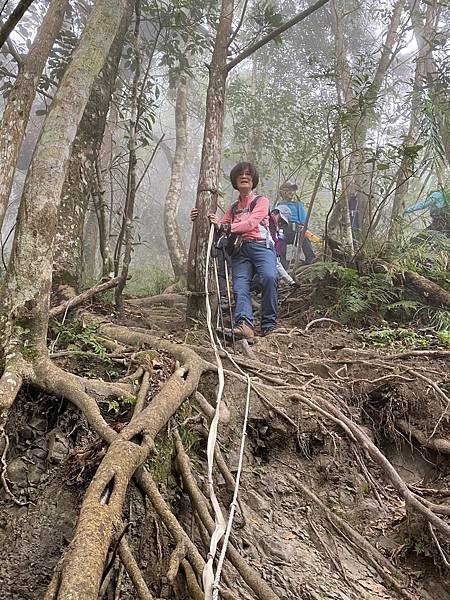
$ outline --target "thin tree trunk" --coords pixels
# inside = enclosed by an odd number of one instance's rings
[[[82,37],[62,80],[45,122],[28,171],[21,200],[11,258],[1,291],[0,296],[3,353],[7,356],[12,352],[25,355],[31,360],[46,350],[46,339],[53,264],[54,240],[61,194],[66,175],[71,147],[91,93],[92,88],[105,62],[127,7],[127,0],[98,0],[93,9]],[[3,377],[8,373],[8,365]]]
[[[415,153],[408,152],[408,147],[412,146],[416,141],[416,132],[417,126],[420,95],[420,85],[419,81],[420,73],[420,64],[421,58],[420,53],[416,63],[414,80],[411,101],[411,112],[409,129],[403,143],[403,154],[399,168],[395,177],[395,189],[389,228],[388,239],[393,242],[398,236],[401,225],[400,218],[404,210],[404,200],[409,188],[409,182],[414,170],[414,163],[417,158]]]
[[[187,256],[183,241],[180,234],[177,218],[182,192],[183,177],[187,152],[187,102],[188,88],[186,79],[182,77],[178,85],[175,110],[176,144],[174,156],[171,167],[171,178],[165,204],[164,217],[165,235],[173,270],[176,278],[179,279],[185,276]]]
[[[190,293],[187,308],[187,319],[197,320],[204,310],[205,300],[203,295],[204,281],[207,274],[205,270],[206,255],[209,226],[207,215],[217,210],[218,189],[225,106],[225,87],[228,70],[226,65],[228,44],[230,39],[234,5],[234,0],[222,0],[220,16],[211,63],[209,69],[209,79],[206,104],[206,112],[202,154],[196,200],[196,207],[199,212],[198,219],[194,223],[189,250],[187,276],[188,289]]]
[[[299,236],[295,256],[295,262],[299,262],[300,253],[307,230],[314,205],[327,163],[329,159],[331,151],[331,145],[326,151],[322,159],[311,196],[307,212],[306,218]]]
[[[397,0],[394,6],[378,64],[372,81],[364,95],[361,114],[357,117],[352,132],[354,147],[349,166],[349,171],[353,178],[360,217],[361,235],[363,242],[370,234],[369,230],[372,216],[371,193],[373,174],[373,163],[369,173],[367,169],[367,154],[365,150],[368,132],[373,118],[373,110],[377,101],[384,80],[389,67],[395,54],[394,45],[398,38],[398,31],[400,26],[402,13],[405,5],[405,0]]]
[[[131,261],[132,252],[134,208],[136,193],[136,166],[137,162],[136,151],[136,140],[139,124],[139,96],[138,92],[141,67],[141,56],[139,50],[139,39],[141,19],[141,0],[136,0],[135,7],[134,47],[135,55],[135,67],[132,86],[131,97],[131,108],[129,141],[128,145],[129,153],[127,183],[127,188],[122,227],[119,236],[116,249],[115,264],[115,275],[118,275],[120,259],[122,247],[122,240],[124,240],[124,255],[122,265],[120,281],[115,291],[115,298],[116,306],[120,312],[123,308],[123,298],[122,293],[125,286]]]
[[[20,148],[25,134],[38,83],[55,39],[61,29],[64,17],[68,4],[68,0],[52,0],[37,34],[7,99],[0,127],[0,230],[3,223],[14,179],[15,170]]]
[[[83,241],[86,212],[89,200],[97,188],[97,175],[95,166],[100,152],[109,108],[125,38],[132,13],[128,10],[123,19],[118,32],[111,47],[108,59],[93,88],[73,145],[68,170],[62,191],[58,225],[55,238],[55,250],[53,280],[54,285],[62,284],[72,286],[78,294],[82,284],[83,260]]]
[[[199,215],[192,230],[188,259],[187,280],[189,293],[187,309],[187,319],[196,322],[204,311],[204,298],[205,264],[209,225],[206,218],[208,213],[215,211],[217,207],[219,178],[220,159],[224,121],[225,85],[228,72],[243,60],[290,28],[303,20],[329,1],[320,0],[280,26],[249,47],[227,64],[227,52],[230,40],[234,6],[234,0],[222,0],[221,10],[211,63],[209,69],[209,79],[206,106],[206,112],[202,154],[196,202]]]
[[[353,181],[349,173],[347,161],[343,154],[342,145],[342,130],[338,120],[336,128],[336,150],[341,186],[341,194],[330,215],[327,228],[331,236],[336,235],[339,230],[338,238],[349,249],[353,249],[353,237],[349,209],[349,196],[354,193]],[[342,24],[342,17],[337,9],[335,0],[333,0],[331,6],[331,14],[333,27],[335,35],[336,73],[335,81],[338,104],[342,110],[349,106],[353,100],[353,94],[351,86],[351,78],[347,61],[347,52]]]
[[[34,0],[20,0],[3,25],[0,30],[0,49],[6,41],[9,36]]]
[[[333,3],[332,14],[336,38],[336,50],[338,65],[338,74],[337,87],[347,108],[354,104],[356,115],[353,122],[350,126],[351,140],[351,155],[347,171],[343,175],[343,179],[346,183],[345,192],[335,208],[334,214],[330,217],[330,227],[334,228],[339,218],[339,213],[342,209],[342,204],[348,201],[349,196],[355,194],[357,199],[360,218],[361,232],[367,238],[370,219],[371,183],[370,178],[372,174],[367,173],[366,156],[365,150],[368,132],[373,118],[373,110],[380,92],[386,74],[394,56],[394,45],[397,39],[405,0],[397,0],[394,6],[378,64],[371,83],[362,98],[356,98],[350,84],[351,79],[347,59],[347,52],[342,27],[342,17],[337,9],[336,4]],[[358,112],[356,109],[356,102],[361,107]]]
[[[114,274],[113,259],[110,242],[109,233],[109,225],[107,217],[107,211],[108,205],[105,199],[106,190],[104,188],[103,179],[98,159],[95,164],[96,176],[95,186],[92,192],[92,196],[97,222],[99,238],[99,248],[102,261],[102,277],[112,277]]]
[[[425,19],[420,11],[420,7],[417,0],[410,0],[410,8],[415,37],[418,45],[421,62],[420,74],[422,85],[428,88],[429,95],[435,109],[438,119],[438,123],[444,150],[449,166],[450,164],[450,97],[448,88],[440,79],[438,75],[438,69],[432,53],[433,47],[433,40],[436,33],[436,24],[438,13],[438,4],[434,1],[428,3],[426,7]]]
[[[96,278],[96,262],[98,246],[98,240],[99,230],[97,216],[93,204],[92,204],[87,214],[83,239],[83,259],[82,263],[83,281],[91,284]]]

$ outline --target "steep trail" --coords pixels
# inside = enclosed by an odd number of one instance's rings
[[[450,599],[450,582],[442,565],[450,544],[444,532],[450,510],[450,466],[444,442],[448,439],[447,397],[449,352],[441,349],[393,354],[366,346],[355,333],[328,322],[316,322],[308,330],[292,327],[274,336],[258,339],[251,348],[240,344],[236,361],[251,376],[252,388],[246,449],[235,521],[230,540],[247,565],[260,575],[279,599]],[[53,570],[72,537],[82,496],[106,449],[72,406],[30,390],[23,392],[8,425],[11,446],[6,474],[14,495],[29,505],[16,507],[3,492],[0,519],[1,582],[5,600],[43,598]],[[128,536],[143,577],[155,598],[195,598],[186,583],[187,572],[183,567],[171,585],[166,576],[174,546],[173,537],[150,502],[143,503],[140,491],[131,483],[123,510],[123,520],[134,522]],[[246,387],[244,378],[224,356],[225,386],[218,435],[221,456],[214,477],[222,510],[227,514],[232,495],[232,480],[237,468]],[[157,455],[146,462],[172,512],[206,559],[208,540],[204,527],[199,523],[175,466],[176,445],[172,440],[173,423],[156,437]],[[183,298],[177,297],[169,305],[131,301],[119,321],[132,332],[151,331],[169,341],[184,344],[210,364],[214,358],[203,329],[182,331]],[[188,399],[175,417],[198,487],[207,496],[206,436],[209,417],[205,414],[215,401],[217,376],[213,368],[201,376],[198,389],[205,402]],[[103,378],[131,375],[138,366],[132,352],[123,348],[111,367],[89,357],[64,355],[54,359],[63,368]],[[442,530],[429,524],[397,490],[384,466],[367,453],[351,428],[353,424],[387,459],[416,498],[442,522]],[[146,403],[161,389],[175,365],[166,353],[156,350],[151,359],[151,384]],[[224,597],[248,599],[257,597],[226,559],[223,573]],[[118,428],[129,419],[129,407],[106,398],[99,405],[108,423]],[[137,598],[130,579],[122,574],[119,598]],[[116,558],[111,586],[116,585],[121,569]],[[347,427],[339,415],[351,420]],[[101,310],[111,318],[110,308]]]

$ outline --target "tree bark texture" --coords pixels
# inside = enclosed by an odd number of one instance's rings
[[[77,292],[81,289],[83,268],[83,242],[86,213],[90,197],[94,194],[98,187],[96,165],[99,156],[106,124],[106,121],[125,38],[131,17],[131,12],[129,9],[124,15],[105,64],[93,87],[73,144],[68,168],[62,192],[55,242],[53,281],[56,285],[60,284],[72,286]]]
[[[336,128],[336,156],[338,164],[338,175],[341,186],[341,194],[330,215],[327,227],[329,234],[337,237],[349,248],[353,248],[353,237],[348,203],[350,194],[354,192],[351,179],[348,172],[348,162],[344,156],[342,146],[342,128],[338,121]],[[353,96],[351,85],[351,79],[347,59],[347,52],[342,24],[342,17],[337,9],[335,0],[332,0],[331,9],[332,24],[335,36],[336,74],[335,80],[338,103],[341,111],[351,104]]]
[[[90,283],[96,278],[97,269],[96,268],[96,263],[97,251],[99,247],[98,239],[99,235],[98,218],[93,203],[89,207],[85,221],[85,224],[83,236],[83,256],[82,267],[83,281]]]
[[[45,16],[24,63],[8,96],[0,125],[0,229],[2,227],[14,179],[16,165],[20,149],[26,130],[38,83],[55,39],[61,29],[64,17],[68,4],[68,0],[52,0]]]
[[[108,218],[108,210],[112,210],[105,197],[106,193],[102,171],[98,159],[95,166],[96,172],[96,184],[92,191],[92,196],[94,208],[96,214],[99,248],[102,261],[102,276],[105,277],[114,275],[113,259],[110,241],[110,232]],[[109,168],[109,177],[112,176]],[[111,194],[112,197],[112,189]]]
[[[115,275],[118,276],[122,245],[124,240],[124,253],[121,271],[121,277],[115,292],[116,307],[121,311],[123,307],[122,293],[125,286],[132,255],[133,227],[134,210],[136,194],[136,173],[137,159],[136,150],[139,127],[140,107],[139,84],[141,72],[141,57],[139,49],[139,43],[141,19],[141,0],[135,1],[134,52],[135,68],[133,76],[131,95],[131,111],[128,150],[129,148],[128,162],[127,185],[125,204],[121,230],[118,237],[115,256]]]
[[[426,298],[428,303],[432,305],[445,307],[445,308],[450,309],[450,293],[440,286],[420,274],[410,271],[404,272],[404,278],[408,286],[418,292]]]
[[[186,79],[184,77],[180,79],[177,92],[175,111],[176,143],[174,156],[171,167],[171,176],[169,188],[166,198],[164,216],[164,222],[166,241],[173,270],[176,278],[181,278],[185,276],[187,256],[183,241],[181,237],[177,219],[178,211],[181,199],[184,169],[186,160],[187,150],[187,97],[188,91]]]
[[[206,273],[205,268],[207,246],[209,227],[208,214],[216,211],[217,207],[218,189],[225,106],[225,90],[227,74],[227,50],[231,32],[234,6],[234,0],[222,0],[221,10],[211,63],[209,67],[209,78],[206,103],[206,113],[202,152],[199,177],[196,200],[196,207],[199,212],[193,227],[188,258],[187,283],[190,294],[187,309],[187,318],[197,320],[204,310],[205,302],[203,294]]]
[[[21,352],[25,344],[31,352],[45,352],[49,302],[52,279],[54,244],[61,194],[66,175],[71,148],[94,84],[103,67],[128,6],[128,0],[98,0],[93,9],[82,37],[62,80],[45,122],[27,175],[21,200],[11,259],[1,291],[3,350],[8,353],[10,344],[22,346],[15,349]]]

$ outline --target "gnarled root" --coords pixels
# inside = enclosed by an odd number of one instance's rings
[[[189,496],[192,506],[197,512],[203,524],[211,535],[215,527],[209,512],[207,501],[203,494],[199,489],[191,470],[190,461],[184,450],[181,440],[175,437],[176,457],[176,466],[182,478],[184,487]],[[239,573],[246,584],[250,587],[260,600],[280,600],[278,596],[274,593],[268,585],[248,563],[244,559],[234,547],[229,543],[227,550],[227,557]]]
[[[382,469],[397,491],[404,499],[410,508],[421,514],[430,524],[441,532],[446,538],[450,538],[450,526],[433,512],[424,501],[411,492],[407,485],[400,476],[394,467],[360,427],[350,419],[343,414],[341,410],[336,407],[330,402],[322,398],[322,403],[326,410],[320,409],[321,413],[329,417],[340,425],[353,441],[357,440],[360,445],[365,449],[367,453]],[[293,400],[301,401],[306,403],[311,406],[310,401],[299,394],[291,396]]]

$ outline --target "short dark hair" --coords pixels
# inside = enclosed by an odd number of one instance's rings
[[[230,173],[230,180],[234,189],[238,190],[237,184],[237,180],[238,176],[242,174],[246,171],[248,171],[252,178],[252,189],[256,188],[259,182],[259,175],[254,165],[248,162],[240,162],[234,166]]]

